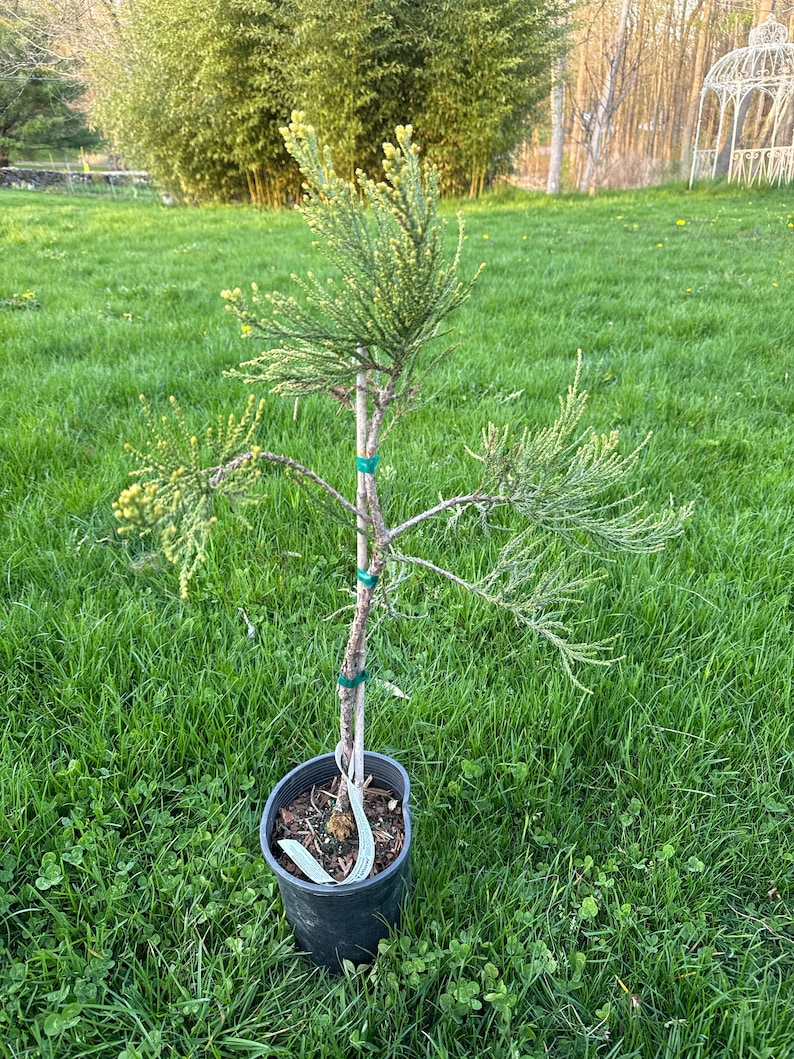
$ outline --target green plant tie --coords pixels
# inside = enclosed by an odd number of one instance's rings
[[[368,588],[374,588],[378,581],[379,577],[378,575],[372,574],[358,567],[357,570],[357,580]]]
[[[374,474],[380,460],[380,454],[377,454],[372,457],[357,457],[356,462],[357,470],[362,473]]]
[[[339,675],[338,680],[338,684],[347,689],[353,689],[357,687],[362,683],[371,679],[370,676],[365,669],[351,679],[346,677],[342,674]]]

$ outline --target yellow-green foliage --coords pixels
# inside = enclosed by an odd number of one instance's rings
[[[285,155],[278,128],[294,99],[284,75],[292,55],[292,33],[278,0],[126,0],[111,6],[102,34],[107,43],[87,55],[84,76],[93,89],[89,93],[92,117],[128,159],[149,172],[158,185],[187,201],[250,199],[261,204],[282,205],[292,200],[298,189],[297,171]]]
[[[265,404],[251,395],[241,416],[218,417],[216,426],[208,429],[202,442],[188,429],[181,409],[174,396],[170,398],[171,414],[156,418],[143,394],[140,398],[148,428],[149,443],[144,452],[126,445],[143,463],[131,474],[139,480],[123,491],[113,506],[115,516],[121,523],[119,534],[154,535],[167,558],[179,567],[181,594],[186,598],[188,582],[204,557],[209,534],[216,521],[214,506],[216,496],[222,495],[233,502],[248,501],[251,483],[259,477],[258,456],[261,450],[251,444]]]

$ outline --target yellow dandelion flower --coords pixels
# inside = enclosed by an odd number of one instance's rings
[[[683,219],[679,219],[677,220],[676,221],[676,225],[679,226],[685,226],[687,222]]]

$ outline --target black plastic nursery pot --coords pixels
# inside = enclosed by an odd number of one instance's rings
[[[276,875],[287,919],[293,929],[298,947],[309,954],[315,963],[339,974],[344,959],[357,964],[370,962],[377,953],[378,943],[399,922],[400,910],[411,888],[411,824],[409,808],[410,780],[400,764],[387,756],[364,752],[365,773],[372,776],[373,786],[393,791],[401,803],[405,830],[404,845],[397,858],[380,874],[349,885],[322,885],[297,879],[282,868],[271,851],[270,844],[279,810],[286,807],[300,794],[315,786],[329,783],[339,772],[333,753],[319,756],[296,767],[278,783],[266,803],[260,826],[260,841],[265,859]]]

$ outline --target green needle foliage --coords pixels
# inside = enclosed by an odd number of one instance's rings
[[[513,440],[509,425],[500,430],[490,424],[483,432],[482,454],[469,453],[484,464],[482,490],[499,495],[533,525],[575,544],[585,535],[606,550],[642,553],[660,551],[669,537],[678,533],[692,506],[678,510],[668,509],[660,513],[646,513],[646,505],[639,500],[642,491],[622,496],[618,492],[652,434],[625,457],[617,453],[619,431],[600,435],[589,429],[579,433],[579,424],[586,407],[588,393],[578,391],[582,358],[579,352],[574,383],[569,387],[566,399],[560,398],[560,416],[552,425],[533,434],[526,429],[519,440]]]
[[[548,96],[548,73],[559,47],[559,27],[566,4],[533,0],[437,0],[422,5],[423,60],[416,69],[418,114],[416,124],[439,169],[443,194],[479,196],[495,174],[505,172],[516,145],[522,141],[534,115]]]

